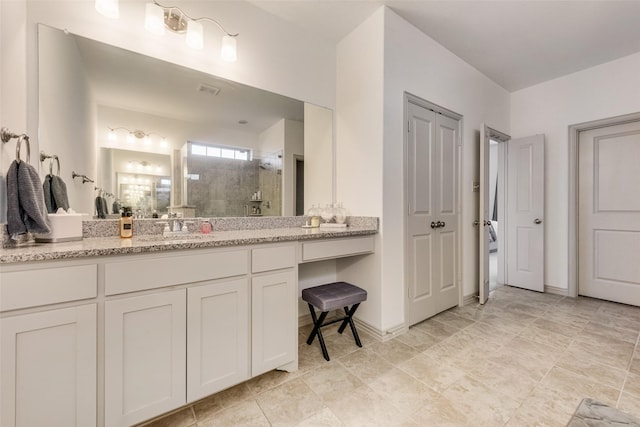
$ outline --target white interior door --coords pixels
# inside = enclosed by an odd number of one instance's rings
[[[480,304],[484,304],[488,299],[490,290],[489,275],[489,240],[487,222],[489,219],[489,190],[488,186],[489,178],[489,160],[490,130],[484,123],[481,127],[479,164],[480,176],[479,188],[480,192],[478,220],[479,256],[479,300]]]
[[[459,290],[457,272],[458,211],[457,182],[459,149],[458,120],[450,118],[419,105],[407,102],[408,126],[407,153],[406,159],[408,209],[407,228],[407,247],[408,319],[410,326],[457,304],[459,299]]]
[[[581,132],[579,142],[579,162],[578,261],[579,265],[578,274],[579,294],[633,305],[640,306],[640,169],[638,163],[640,156],[640,121]]]
[[[507,249],[506,257],[508,277],[506,281],[509,285],[542,292],[544,291],[544,225],[543,221],[544,205],[544,134],[510,140],[507,147]]]

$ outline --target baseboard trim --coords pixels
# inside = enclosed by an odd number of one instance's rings
[[[479,296],[476,294],[472,294],[463,297],[463,306],[470,304],[472,304],[478,302]]]
[[[365,332],[382,342],[388,341],[408,331],[408,329],[404,323],[395,327],[391,328],[386,331],[382,331],[366,322],[354,316],[354,319],[357,329]],[[298,326],[312,325],[313,323],[310,313],[303,315],[299,315],[298,320]],[[327,316],[329,320],[333,317],[344,316],[344,313],[340,310],[336,310]]]
[[[371,335],[378,340],[382,342],[388,341],[408,331],[408,329],[404,323],[395,327],[391,328],[386,331],[382,331],[377,328],[358,318],[354,318],[357,328],[366,332]]]
[[[553,286],[545,285],[544,288],[544,292],[563,296],[568,296],[569,294],[569,290],[565,288],[561,288]]]

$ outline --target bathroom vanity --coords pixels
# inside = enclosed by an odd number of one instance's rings
[[[373,226],[351,227],[346,231],[325,231],[297,228],[227,231],[181,239],[166,239],[161,236],[134,236],[133,240],[109,237],[15,249],[0,250],[0,276],[1,426],[75,425],[80,426],[130,426],[172,410],[273,369],[297,370],[298,304],[298,264],[373,253],[378,222]]]

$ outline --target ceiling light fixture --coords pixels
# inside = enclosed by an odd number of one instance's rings
[[[119,0],[95,0],[94,6],[97,11],[104,16],[110,18],[115,19],[119,18]]]
[[[180,8],[176,6],[164,6],[155,1],[146,5],[145,14],[145,29],[156,35],[163,35],[167,29],[175,33],[182,34],[186,33],[186,44],[190,47],[196,49],[202,49],[204,45],[203,39],[204,35],[202,21],[213,23],[224,33],[222,40],[220,56],[224,60],[230,62],[235,62],[237,58],[236,42],[236,38],[239,34],[232,34],[226,31],[222,25],[216,20],[206,17],[194,18],[188,15]]]

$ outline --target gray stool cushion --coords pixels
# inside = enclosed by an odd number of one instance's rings
[[[325,312],[350,306],[366,300],[367,296],[366,290],[345,282],[336,282],[305,289],[302,292],[302,299],[311,304],[322,312]]]

